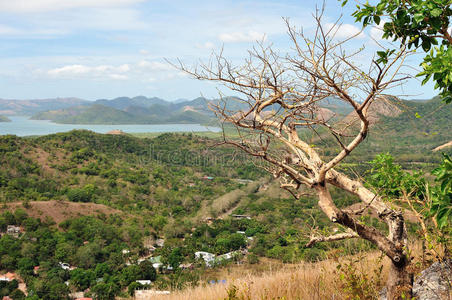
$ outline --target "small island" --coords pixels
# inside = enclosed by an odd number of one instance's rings
[[[11,121],[8,117],[1,115],[0,116],[0,122],[11,122]]]

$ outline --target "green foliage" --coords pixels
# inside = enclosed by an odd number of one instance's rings
[[[91,270],[85,270],[81,268],[77,268],[77,269],[71,271],[70,276],[71,280],[71,284],[75,286],[78,290],[85,290],[90,287],[95,280],[96,279],[95,272]]]
[[[157,275],[150,262],[144,262],[139,265],[126,266],[124,257],[121,252],[125,245],[133,249],[133,244],[126,245],[131,241],[126,241],[121,234],[122,229],[130,225],[129,220],[118,222],[115,216],[83,217],[67,220],[60,224],[59,230],[50,223],[46,223],[29,217],[20,208],[13,213],[6,212],[1,215],[0,219],[8,220],[8,224],[33,224],[21,238],[16,238],[4,233],[0,239],[0,268],[11,271],[18,272],[26,282],[29,292],[39,299],[67,299],[70,289],[99,291],[98,299],[113,299],[119,292],[137,279],[144,279],[155,280]],[[78,267],[70,271],[61,268],[58,262],[64,262]],[[135,227],[134,231],[137,236],[138,244],[142,246],[143,233]],[[20,293],[14,291],[17,287],[11,286],[7,292],[17,295],[20,300]],[[34,269],[36,265],[40,267],[37,274]],[[64,283],[69,280],[69,287]],[[137,252],[141,248],[135,248]]]
[[[424,61],[421,65],[424,70],[417,75],[425,77],[422,82],[424,85],[433,76],[434,81],[436,81],[435,88],[443,91],[442,94],[446,103],[452,102],[452,46],[450,45],[446,46],[442,45],[438,47],[435,47],[425,56]]]
[[[143,286],[141,284],[136,282],[132,282],[128,287],[128,294],[131,296],[133,296],[135,292],[135,290],[139,289]]]
[[[182,252],[180,248],[174,248],[169,255],[167,261],[168,259],[168,264],[174,269],[172,270],[176,270],[182,262],[184,258],[182,254]]]
[[[400,165],[394,163],[393,157],[387,153],[377,155],[374,160],[370,161],[371,169],[367,178],[367,184],[376,188],[379,194],[384,195],[390,198],[398,198],[402,197],[404,193],[408,195],[414,195],[421,199],[424,197],[425,191],[425,181],[421,172],[413,172],[411,173],[404,171]]]
[[[157,274],[155,269],[150,261],[146,260],[147,261],[142,262],[139,264],[140,272],[140,279],[147,280],[155,281]]]
[[[17,280],[13,280],[8,282],[6,281],[0,281],[0,297],[2,297],[15,294],[16,295],[17,295],[17,299],[25,299],[23,298],[25,297],[21,297],[21,295],[17,292],[18,284]],[[12,298],[15,299],[16,299],[16,298]]]
[[[67,195],[69,201],[76,202],[90,202],[93,198],[95,191],[95,186],[91,184],[89,184],[81,188],[77,188],[68,190]]]
[[[360,265],[360,259],[350,259],[350,261],[337,264],[337,272],[339,276],[339,282],[342,288],[345,298],[349,300],[370,299],[374,299],[378,298],[381,289],[383,285],[382,276],[383,265],[380,258],[375,264],[375,269],[373,269],[373,274],[363,270]]]
[[[452,160],[450,156],[444,154],[444,158],[442,164],[431,173],[436,176],[435,181],[437,185],[431,188],[431,194],[432,204],[430,210],[430,214],[435,216],[439,226],[443,229],[451,226],[452,216]]]
[[[421,47],[423,51],[427,53],[422,64],[424,70],[417,76],[425,76],[423,83],[424,85],[433,75],[433,80],[436,81],[436,88],[439,88],[444,99],[448,103],[452,101],[451,92],[452,94],[452,38],[448,32],[450,24],[450,18],[452,14],[451,3],[449,0],[437,0],[405,1],[381,0],[374,4],[366,3],[357,5],[356,11],[352,14],[357,22],[361,22],[365,26],[372,24],[378,25],[383,21],[383,38],[397,40],[406,45],[409,49],[413,47],[417,48]],[[377,53],[379,57],[379,61],[383,63],[387,62],[386,57],[389,53]],[[344,6],[348,1],[346,0],[340,0]],[[439,44],[440,42],[441,46],[433,47]]]
[[[251,253],[247,255],[247,260],[249,264],[258,264],[259,262],[259,257],[253,253]]]

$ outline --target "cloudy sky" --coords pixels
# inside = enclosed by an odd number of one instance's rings
[[[73,96],[89,100],[140,95],[161,97],[170,100],[182,98],[190,99],[200,96],[215,97],[218,93],[215,85],[191,79],[166,63],[165,59],[174,60],[178,58],[189,64],[209,57],[210,53],[223,47],[225,55],[238,64],[257,40],[263,39],[274,44],[278,51],[289,51],[290,47],[282,17],[288,17],[293,25],[301,26],[308,32],[312,27],[312,14],[323,1],[309,0],[260,1],[218,0],[203,1],[195,0],[0,0],[0,98],[13,99],[47,98]],[[360,31],[350,16],[353,3],[342,9],[336,0],[326,0],[325,24],[334,22],[342,13],[343,17],[339,34],[344,37]],[[437,93],[430,84],[421,88],[418,81],[412,80],[393,94],[410,94],[414,98],[430,98]],[[368,28],[349,46],[355,48],[365,45],[368,58],[377,48],[371,37],[378,38],[378,29]],[[419,63],[419,58],[411,58],[410,64],[416,68]]]

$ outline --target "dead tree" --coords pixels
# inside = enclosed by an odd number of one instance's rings
[[[235,66],[225,58],[222,52],[213,55],[210,61],[193,67],[188,67],[181,63],[177,67],[198,79],[218,82],[242,96],[236,99],[239,103],[231,106],[230,100],[212,103],[212,107],[220,121],[236,126],[237,134],[233,137],[224,137],[224,142],[236,146],[251,155],[267,162],[268,170],[281,181],[281,187],[298,197],[302,187],[313,189],[318,196],[318,206],[332,222],[343,226],[344,230],[330,236],[313,236],[307,247],[317,242],[333,241],[359,237],[369,241],[378,247],[392,261],[389,279],[387,283],[388,299],[395,299],[403,292],[410,294],[411,278],[407,270],[409,260],[406,254],[407,239],[404,219],[401,212],[393,209],[377,194],[368,189],[360,182],[335,169],[367,137],[370,127],[371,106],[384,99],[383,92],[406,79],[399,73],[406,53],[404,48],[393,54],[384,63],[373,60],[365,70],[355,61],[360,54],[359,49],[351,53],[344,52],[344,45],[354,38],[338,41],[334,36],[341,26],[322,26],[321,11],[314,17],[317,28],[310,39],[304,32],[293,27],[286,21],[289,36],[293,47],[290,53],[282,55],[261,43],[249,51],[249,55],[242,66]],[[360,221],[354,212],[338,208],[329,191],[328,186],[334,186],[357,196],[366,207],[375,211],[380,219],[388,225],[388,234]],[[328,136],[337,144],[338,152],[332,157],[323,156],[321,150],[303,137],[307,131],[315,132],[321,138]],[[343,122],[320,106],[329,99],[334,99],[348,105],[354,112],[355,117]]]

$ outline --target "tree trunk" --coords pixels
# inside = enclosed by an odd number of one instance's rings
[[[388,275],[387,288],[387,299],[407,299],[411,299],[412,289],[412,283],[413,279],[412,275],[407,268],[409,264],[409,259],[406,254],[407,240],[407,234],[404,219],[402,213],[393,211],[392,213],[385,218],[389,228],[389,233],[388,237],[395,245],[400,254],[400,260],[396,261],[392,260]]]
[[[403,259],[403,263],[396,263],[392,262],[389,270],[388,279],[386,284],[387,294],[387,300],[400,299],[411,299],[412,291],[412,281],[413,277],[407,269],[408,265],[407,259]]]
[[[375,244],[391,261],[388,279],[386,284],[387,296],[387,300],[400,299],[410,299],[412,287],[412,275],[408,270],[409,260],[406,254],[407,240],[406,228],[403,216],[401,212],[388,209],[384,210],[385,214],[381,216],[388,225],[389,232],[388,236],[384,236],[381,232],[356,220],[352,215],[336,207],[325,184],[318,184],[315,186],[319,199],[319,205],[322,210],[329,218],[333,222],[338,223],[349,228],[355,232],[361,237]]]

